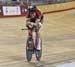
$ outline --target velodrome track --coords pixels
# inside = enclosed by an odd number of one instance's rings
[[[22,31],[22,30],[20,29],[25,28],[25,17],[8,18],[1,18],[0,21],[0,67],[55,67],[62,64],[66,63],[75,62],[75,10],[70,10],[68,11],[61,12],[57,13],[47,14],[46,13],[43,26],[41,30],[41,34],[43,41],[43,54],[40,62],[37,62],[35,58],[35,56],[33,56],[33,58],[31,62],[29,63],[27,62],[25,52],[25,48],[27,36],[27,30]]]

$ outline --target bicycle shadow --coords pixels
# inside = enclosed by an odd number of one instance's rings
[[[25,57],[19,56],[9,56],[8,58],[12,60],[13,61],[18,61],[22,62],[19,66],[25,65],[24,66],[26,65],[30,67],[39,67],[45,63],[44,61],[31,60],[30,62],[27,61]]]
[[[42,61],[32,61],[27,63],[32,67],[40,67],[42,63],[43,64],[46,62]]]
[[[60,60],[55,61],[51,62],[50,61],[48,62],[47,60],[43,60],[39,61],[33,60],[29,62],[27,61],[25,57],[19,56],[10,56],[9,58],[13,60],[14,61],[22,61],[22,62],[19,66],[25,65],[24,66],[26,65],[30,67],[42,67],[51,66],[58,63],[65,62],[66,63],[70,61],[71,60],[75,59],[75,58],[71,58]]]

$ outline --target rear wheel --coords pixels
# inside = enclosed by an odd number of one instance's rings
[[[37,46],[35,54],[36,56],[37,61],[40,61],[42,54],[42,40],[39,36],[39,38],[37,38]]]

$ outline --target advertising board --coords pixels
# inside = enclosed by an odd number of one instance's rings
[[[21,15],[21,13],[20,6],[3,6],[3,14],[4,16],[17,15]]]

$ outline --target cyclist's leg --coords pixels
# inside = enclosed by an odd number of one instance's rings
[[[28,26],[28,36],[29,38],[33,39],[33,28],[29,28]],[[34,41],[32,39],[33,42],[33,48],[34,46]]]
[[[41,37],[40,36],[40,29],[43,23],[43,16],[42,16],[39,22],[38,28],[37,26],[36,28],[36,32],[35,30],[36,37],[35,42],[36,40],[35,44],[38,44],[37,43],[37,38]],[[36,46],[37,46],[38,45],[36,45]]]
[[[36,39],[35,42],[36,40],[35,46],[36,44],[36,49],[39,50],[40,50],[41,46],[40,48],[39,40],[40,36],[40,31],[39,30],[35,32],[36,34]]]
[[[29,25],[25,26],[28,28],[28,37],[32,37],[33,30],[33,26],[31,29],[29,26]]]
[[[28,37],[32,37],[33,35],[32,34],[32,30],[30,29],[28,29]]]
[[[40,34],[39,30],[37,30],[36,32],[35,30],[36,38],[37,39],[38,38]]]
[[[43,21],[44,17],[42,15],[41,18],[39,22],[39,24],[36,28],[36,32],[35,30],[36,36],[36,40],[40,35],[40,29],[43,23]]]
[[[40,27],[36,29],[35,34],[35,45],[37,49],[37,38],[39,37],[40,33],[39,31]]]

